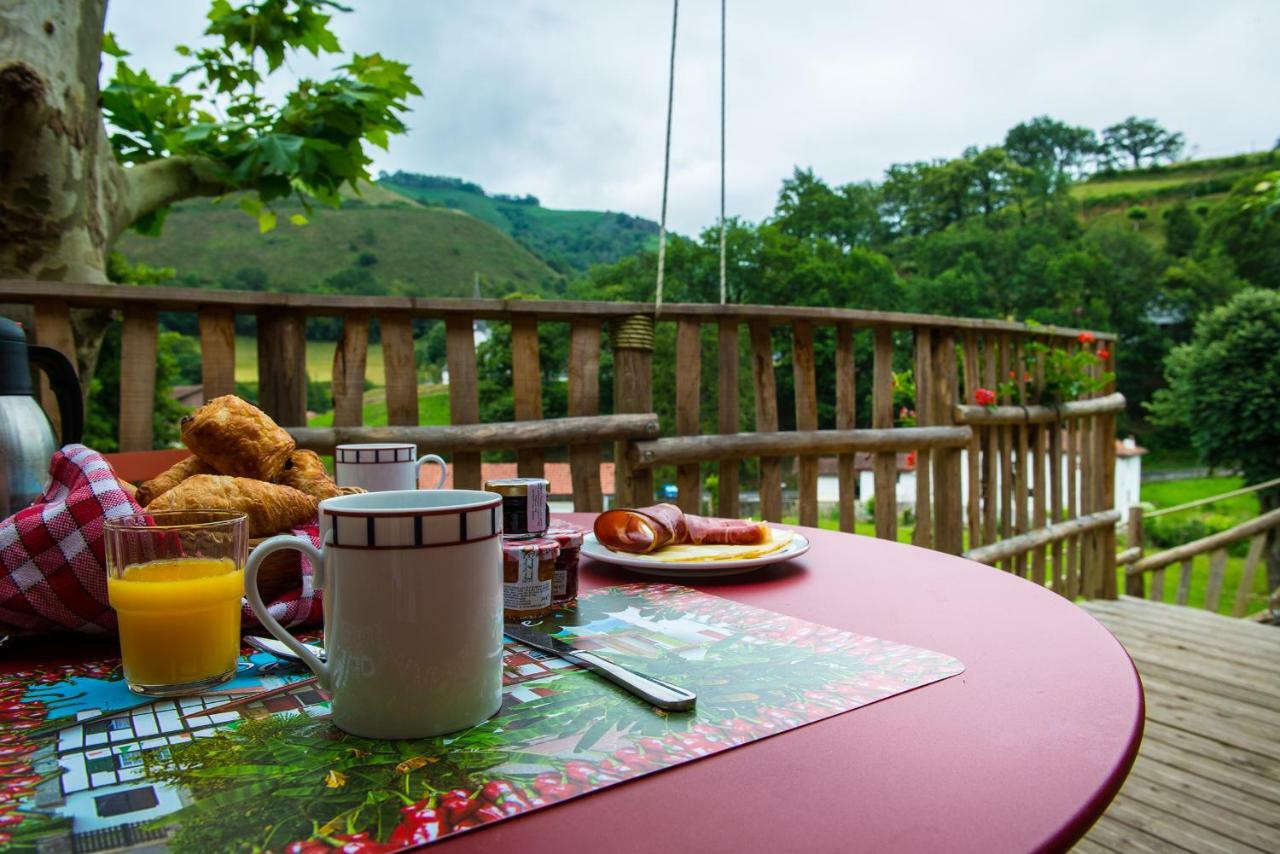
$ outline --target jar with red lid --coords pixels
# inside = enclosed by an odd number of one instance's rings
[[[533,619],[547,615],[553,609],[552,592],[559,547],[554,540],[543,538],[503,541],[503,577],[504,619],[510,621]]]
[[[575,599],[578,591],[578,569],[579,557],[585,532],[582,528],[565,520],[551,519],[545,537],[556,541],[559,547],[559,552],[556,562],[552,596],[553,605],[562,605]]]

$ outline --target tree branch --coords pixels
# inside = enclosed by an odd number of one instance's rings
[[[171,157],[123,169],[124,192],[113,222],[112,240],[137,220],[151,212],[188,198],[220,195],[234,189],[215,176],[212,162],[202,158],[186,157]]]

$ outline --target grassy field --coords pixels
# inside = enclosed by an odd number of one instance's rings
[[[325,341],[308,341],[306,348],[307,372],[310,379],[326,382],[331,382],[334,354],[337,342]],[[256,337],[236,336],[236,356],[235,377],[238,382],[254,382],[258,381]],[[366,367],[366,377],[376,385],[385,385],[385,373],[381,343],[369,344]]]
[[[1159,508],[1178,505],[1237,489],[1242,485],[1241,479],[1234,477],[1201,478],[1146,484],[1142,488],[1142,500]],[[1192,517],[1224,517],[1235,525],[1259,514],[1257,495],[1245,495],[1174,514],[1171,518],[1181,520]],[[1243,571],[1244,557],[1232,554],[1227,561],[1218,612],[1229,616],[1233,611],[1236,593]],[[1209,554],[1194,559],[1188,602],[1192,607],[1203,608],[1209,572]],[[1256,572],[1248,601],[1248,614],[1265,608],[1268,594],[1264,567],[1260,566]],[[1175,601],[1180,568],[1176,565],[1167,569],[1164,586],[1164,601],[1171,603]],[[1147,545],[1147,554],[1159,551],[1162,547]],[[1124,578],[1121,574],[1118,588],[1124,590]]]
[[[130,232],[121,238],[119,248],[130,261],[175,268],[178,275],[192,274],[207,282],[231,281],[247,271],[266,280],[261,286],[268,291],[311,291],[339,272],[355,284],[334,287],[357,289],[361,293],[396,293],[440,297],[471,297],[477,273],[484,282],[499,283],[503,289],[542,293],[558,274],[508,234],[475,218],[441,208],[427,208],[405,201],[401,204],[359,205],[336,210],[315,208],[308,226],[292,226],[286,217],[302,209],[282,206],[279,226],[261,235],[255,221],[230,203],[192,202],[175,207],[160,237],[144,237]],[[248,282],[233,283],[237,287],[252,287]]]
[[[447,386],[421,386],[419,394],[419,423],[424,426],[448,425],[450,416],[450,411]],[[363,425],[368,426],[387,426],[387,406],[382,388],[367,391],[363,411]],[[317,427],[331,426],[333,421],[333,412],[328,412],[316,416],[308,422],[308,426]]]
[[[1084,199],[1123,193],[1139,194],[1201,180],[1208,176],[1204,174],[1191,175],[1175,174],[1173,175],[1144,176],[1101,181],[1086,181],[1073,184],[1070,189],[1070,193],[1074,198]]]

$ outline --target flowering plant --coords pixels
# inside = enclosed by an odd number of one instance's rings
[[[1108,350],[1101,348],[1095,352],[1085,348],[1071,352],[1036,341],[1028,341],[1023,349],[1023,367],[1022,382],[1017,381],[1017,370],[1010,370],[1009,380],[1000,384],[989,403],[977,398],[981,392],[992,393],[986,389],[977,389],[974,400],[980,405],[994,406],[996,394],[1012,401],[1016,406],[1031,403],[1033,398],[1039,403],[1054,404],[1076,400],[1086,395],[1102,391],[1115,379],[1114,372],[1099,369],[1112,356]],[[1042,358],[1043,382],[1036,394],[1031,388],[1032,374]],[[1089,345],[1097,340],[1093,332],[1083,331],[1076,338],[1082,345]]]

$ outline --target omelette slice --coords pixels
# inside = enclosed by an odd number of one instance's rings
[[[630,554],[627,556],[657,563],[710,562],[733,560],[740,560],[761,557],[780,551],[792,541],[795,532],[787,529],[774,528],[769,526],[770,538],[766,543],[751,545],[698,545],[688,544],[670,545],[653,552],[645,554]]]

